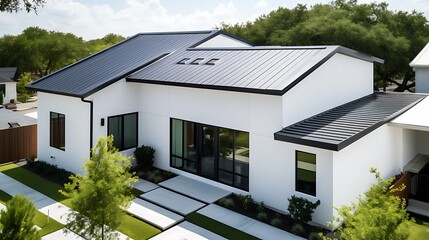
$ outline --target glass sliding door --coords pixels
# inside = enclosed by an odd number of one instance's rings
[[[249,133],[247,132],[213,126],[176,119],[171,119],[171,166],[207,178],[248,191],[249,189]]]
[[[205,126],[201,126],[201,135],[202,139],[201,150],[200,169],[201,175],[208,178],[213,179],[215,178],[215,157],[217,137],[216,134],[216,129],[213,127]]]

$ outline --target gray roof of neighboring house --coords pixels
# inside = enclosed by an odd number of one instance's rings
[[[86,97],[132,73],[163,57],[167,54],[183,48],[193,47],[219,34],[228,34],[222,31],[214,30],[215,31],[181,32],[159,33],[146,33],[138,34],[102,51],[81,60],[27,85],[27,88],[34,90],[77,97]]]
[[[17,73],[17,68],[15,67],[3,67],[5,68],[0,68],[0,83],[13,82],[15,82]]]
[[[228,48],[197,48],[178,51],[157,62],[150,65],[127,77],[127,81],[190,87],[237,91],[278,95],[282,95],[337,53],[343,54],[370,62],[383,63],[383,60],[340,46],[309,46],[307,47],[250,47]],[[189,59],[183,64],[178,64],[182,59]],[[192,64],[195,59],[200,59],[199,64]],[[213,63],[208,66],[207,62]]]
[[[277,140],[321,148],[325,149],[338,151],[346,147],[392,119],[398,116],[416,104],[427,96],[423,94],[391,93],[385,93],[377,92],[319,114],[284,128],[274,134],[274,138]]]
[[[1,110],[0,108],[0,130],[10,128],[9,124],[7,123],[17,122],[20,126],[24,126],[37,124],[37,119],[26,116],[23,114],[8,110],[2,108]]]

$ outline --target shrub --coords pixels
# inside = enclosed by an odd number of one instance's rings
[[[10,99],[10,103],[13,104],[15,104],[15,99]]]
[[[272,219],[270,223],[272,226],[279,227],[281,226],[282,222],[281,218],[277,217],[276,217]]]
[[[224,198],[223,198],[219,200],[219,204],[224,207],[229,208],[233,208],[235,205],[234,200],[232,198],[228,197]]]
[[[320,240],[324,239],[318,234],[320,233],[313,232],[308,236],[308,240]]]
[[[149,146],[142,145],[141,147],[137,147],[135,151],[134,150],[134,155],[137,163],[137,167],[140,169],[148,169],[152,167],[153,163],[154,156],[155,152],[155,149]]]
[[[291,232],[296,235],[302,235],[304,232],[304,228],[301,224],[297,223],[293,225],[291,229]]]
[[[244,211],[247,211],[248,210],[250,206],[253,201],[252,197],[250,196],[252,195],[238,195],[238,198],[241,203],[242,203],[242,207]]]
[[[263,201],[261,201],[259,205],[257,207],[258,212],[260,213],[265,211],[265,205]]]
[[[292,218],[301,221],[305,223],[311,221],[312,219],[312,215],[314,211],[320,204],[320,200],[318,200],[314,203],[304,198],[293,195],[291,198],[288,198],[289,203],[288,210]]]
[[[1,90],[0,92],[0,105],[3,105],[4,99],[4,94]]]
[[[265,221],[269,218],[268,217],[267,213],[263,212],[259,212],[257,215],[257,219],[261,221]]]

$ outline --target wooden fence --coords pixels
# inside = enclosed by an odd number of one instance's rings
[[[0,130],[0,164],[11,162],[30,157],[37,157],[37,125],[30,125],[28,126],[24,126]]]
[[[408,172],[407,172],[394,184],[390,187],[390,191],[389,192],[390,195],[399,196],[397,197],[403,198],[407,201],[408,201],[411,191],[411,174]],[[392,189],[396,189],[401,187],[403,183],[404,186],[405,184],[405,189],[402,191],[392,191]]]

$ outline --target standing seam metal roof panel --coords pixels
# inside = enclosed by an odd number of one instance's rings
[[[425,98],[428,95],[420,94],[392,93],[384,93],[378,92],[359,99],[329,110],[284,128],[274,134],[274,138],[277,140],[321,148],[325,149],[338,151],[346,147],[392,119],[398,116]]]
[[[154,33],[144,34],[139,34],[129,38],[109,48],[88,57],[57,71],[26,86],[34,90],[54,93],[79,97],[86,97],[107,85],[122,78],[155,61],[169,53],[196,45],[202,41],[224,32],[218,31],[205,31],[201,32]]]

